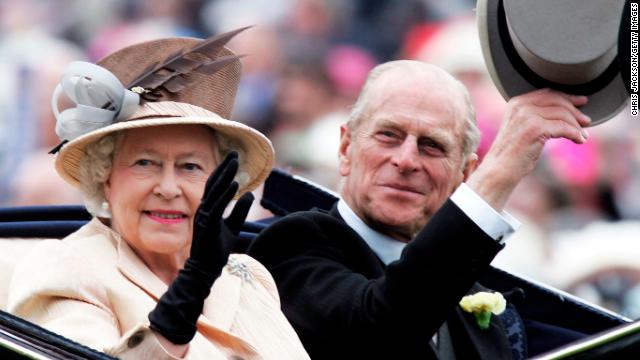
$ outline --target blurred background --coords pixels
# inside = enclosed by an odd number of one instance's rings
[[[378,63],[394,59],[419,59],[445,68],[468,86],[475,104],[482,135],[480,157],[487,151],[498,129],[505,103],[488,76],[478,42],[473,0],[348,0],[24,0],[18,1],[0,0],[0,199],[0,206],[10,206],[82,203],[79,194],[56,175],[49,150],[59,142],[54,132],[55,120],[50,109],[50,96],[66,63],[75,60],[96,61],[107,54],[132,43],[168,36],[204,37],[248,25],[256,25],[233,40],[230,47],[243,55],[243,74],[233,119],[257,128],[273,140],[279,166],[336,191],[339,186],[337,148],[340,124],[344,122],[369,70]],[[590,139],[583,146],[560,140],[549,141],[536,172],[519,185],[509,204],[509,210],[524,223],[493,264],[555,286],[630,317],[640,319],[640,215],[640,121],[631,118],[628,109],[602,125],[589,129]],[[257,208],[253,216],[264,215]]]

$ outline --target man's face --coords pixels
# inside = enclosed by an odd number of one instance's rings
[[[340,172],[345,179],[342,195],[355,212],[371,227],[402,241],[409,241],[441,206],[466,176],[462,150],[465,108],[461,95],[449,86],[439,86],[420,77],[403,76],[386,82],[378,81],[372,91],[365,115],[356,128],[351,129],[346,125],[341,129]],[[469,160],[471,168],[475,163],[475,154]]]

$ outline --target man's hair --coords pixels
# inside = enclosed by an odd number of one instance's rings
[[[103,208],[102,204],[106,201],[104,190],[105,184],[109,178],[111,173],[115,156],[124,134],[125,133],[121,131],[109,134],[87,145],[85,149],[85,153],[79,165],[79,177],[80,189],[83,195],[86,208],[88,212],[95,216],[106,218],[111,218],[110,210]],[[240,163],[244,157],[244,153],[243,149],[228,138],[210,128],[215,138],[221,160],[231,150],[238,151]]]
[[[377,66],[371,71],[357,100],[353,107],[348,120],[348,125],[352,132],[358,127],[363,119],[369,116],[368,109],[371,89],[378,79],[385,73],[391,70],[400,68],[415,72],[424,72],[429,71],[439,77],[453,86],[463,97],[466,109],[466,113],[464,114],[465,126],[462,150],[464,160],[469,155],[476,151],[480,142],[480,132],[477,126],[475,112],[468,90],[461,82],[445,71],[433,65],[424,62],[409,60],[398,60],[384,63]]]

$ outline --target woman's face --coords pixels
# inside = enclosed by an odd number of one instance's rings
[[[203,125],[169,125],[127,130],[116,144],[116,151],[111,174],[105,185],[105,195],[112,211],[112,228],[116,231],[144,258],[157,255],[187,254],[191,242],[193,219],[203,193],[205,183],[209,175],[219,163],[216,140],[212,130]]]

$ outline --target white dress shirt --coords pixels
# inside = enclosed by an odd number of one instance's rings
[[[502,243],[520,226],[520,222],[512,216],[506,212],[499,213],[495,210],[470,188],[463,182],[455,191],[450,198],[466,215],[488,235],[497,241]],[[387,265],[392,262],[399,259],[406,243],[396,240],[373,229],[363,222],[347,204],[341,197],[336,208],[345,222],[360,235],[382,261]]]

